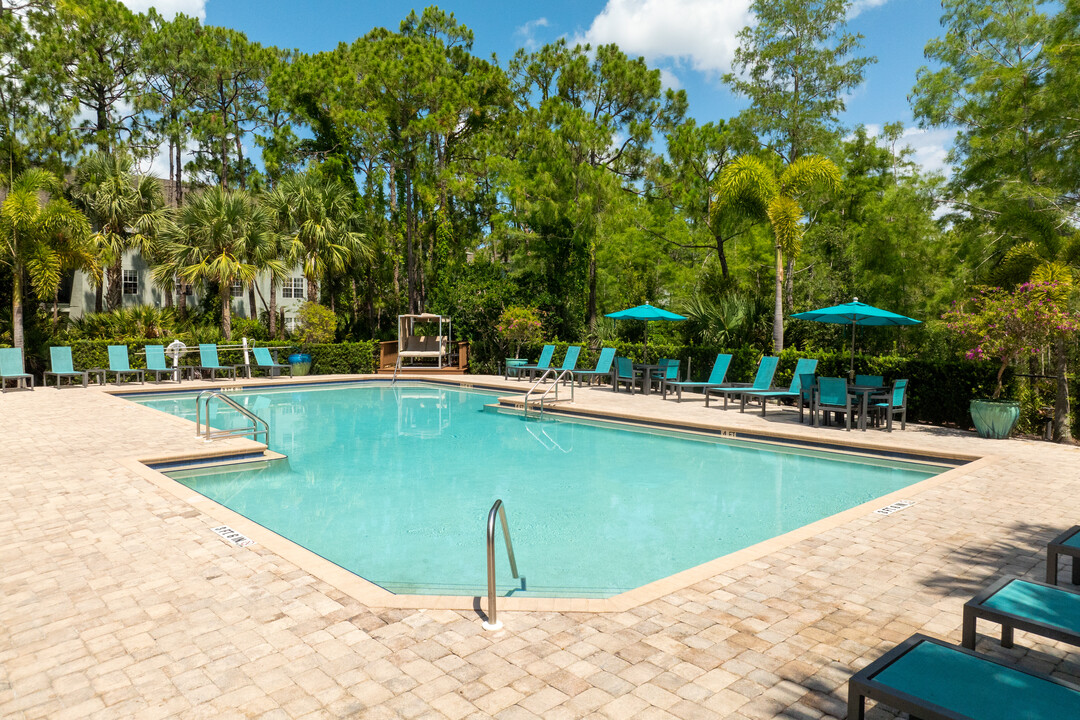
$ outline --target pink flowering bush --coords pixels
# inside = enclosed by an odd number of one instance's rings
[[[496,330],[500,338],[514,346],[514,358],[519,357],[520,348],[522,344],[538,343],[542,340],[542,324],[536,309],[528,307],[512,306],[503,311],[496,326]]]
[[[1062,289],[1057,283],[1024,283],[1011,292],[998,288],[981,288],[975,297],[942,315],[948,328],[960,334],[969,348],[965,356],[972,360],[997,359],[1001,362],[997,375],[997,384],[993,398],[999,398],[1002,391],[1002,377],[1006,368],[1024,354],[1036,354],[1059,334],[1080,330],[1080,321],[1076,314],[1068,311],[1061,300]]]

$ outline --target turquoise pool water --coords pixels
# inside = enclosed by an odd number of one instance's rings
[[[906,462],[858,459],[831,453],[570,420],[538,422],[484,408],[495,394],[417,383],[362,383],[233,393],[229,396],[269,421],[272,449],[289,457],[246,469],[222,468],[170,473],[176,480],[368,580],[396,593],[475,595],[486,592],[485,535],[487,514],[495,499],[503,498],[522,580],[512,579],[500,531],[496,542],[499,593],[534,596],[609,597],[802,526],[935,475],[947,468]],[[194,393],[135,397],[135,402],[194,420]],[[239,414],[213,402],[214,427],[239,427]]]

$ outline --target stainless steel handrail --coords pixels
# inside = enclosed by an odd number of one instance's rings
[[[515,579],[519,578],[516,562],[508,527],[505,510],[501,499],[497,499],[491,509],[488,516],[486,542],[487,552],[488,604],[487,611],[488,620],[483,623],[484,629],[494,631],[502,629],[502,623],[497,620],[495,577],[495,562],[494,539],[496,514],[500,518],[512,574]]]
[[[207,442],[217,438],[241,435],[251,435],[253,440],[257,440],[258,435],[262,434],[264,444],[269,446],[269,427],[267,422],[242,406],[231,398],[216,390],[203,390],[196,399],[196,416],[197,436],[203,436]],[[252,422],[251,427],[212,431],[210,425],[209,401],[213,398],[218,398]],[[205,404],[206,411],[206,423],[204,431],[202,421],[202,409]]]
[[[553,368],[548,368],[544,372],[529,389],[526,393],[524,401],[524,416],[528,418],[529,401],[532,394],[543,381],[552,373],[557,373],[553,385],[547,387],[539,398],[540,412],[540,417],[542,420],[544,409],[544,402],[551,390],[555,389],[555,396],[554,400],[558,402],[558,388],[562,381],[569,375],[571,392],[571,402],[574,402],[574,393],[573,370],[568,369],[560,370]]]

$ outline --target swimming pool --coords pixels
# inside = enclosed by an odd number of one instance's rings
[[[229,396],[270,423],[270,448],[289,456],[286,460],[167,473],[181,483],[393,593],[477,596],[486,592],[485,535],[487,512],[496,498],[504,500],[521,580],[512,580],[501,539],[497,537],[498,589],[502,596],[609,597],[763,541],[941,473],[946,467],[568,419],[538,421],[488,409],[496,394],[431,384],[369,382],[233,392]],[[194,420],[194,392],[132,397],[140,404]],[[239,415],[220,403],[212,403],[211,424],[220,428],[240,426]]]

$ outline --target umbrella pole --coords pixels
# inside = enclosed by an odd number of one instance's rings
[[[644,348],[643,363],[648,364],[647,354],[648,336],[648,320],[645,321]]]
[[[854,368],[854,349],[856,324],[853,321],[852,327],[851,352],[850,357],[849,380],[853,382],[855,377]]]

